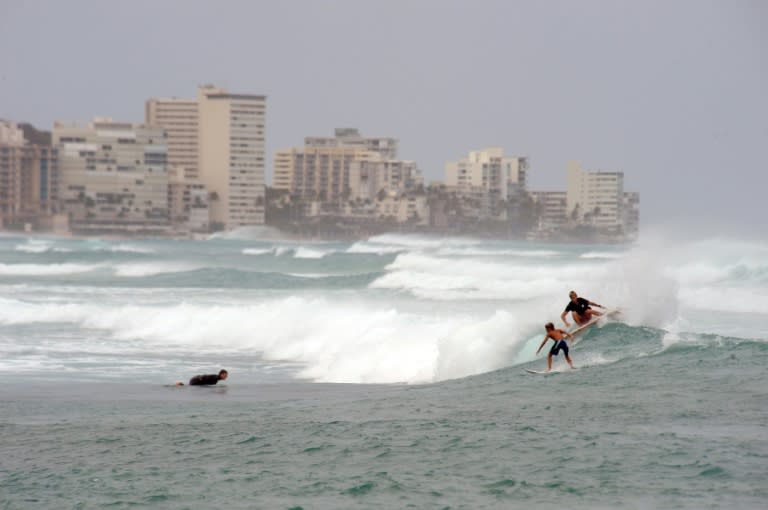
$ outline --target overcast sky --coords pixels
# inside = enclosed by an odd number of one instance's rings
[[[358,127],[365,136],[392,136],[400,140],[400,158],[416,160],[427,180],[443,180],[445,163],[487,146],[502,146],[508,154],[529,156],[531,190],[564,190],[567,160],[578,160],[587,169],[625,172],[625,191],[640,191],[643,226],[691,221],[724,232],[746,230],[768,237],[768,2],[757,0],[471,0],[203,1],[181,0],[0,0],[0,118],[28,122],[49,130],[54,120],[88,121],[97,114],[133,122],[143,122],[145,100],[151,97],[195,97],[198,84],[213,83],[235,92],[267,95],[268,168],[275,149],[299,145],[307,135],[332,135],[334,127]]]

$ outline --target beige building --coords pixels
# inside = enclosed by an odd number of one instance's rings
[[[345,198],[351,198],[353,191],[351,187],[350,169],[354,160],[369,160],[381,158],[378,154],[352,147],[344,147],[332,146],[322,147],[306,146],[302,148],[294,148],[276,151],[274,158],[275,188],[286,190],[293,195],[306,200],[330,201]]]
[[[163,127],[167,131],[170,185],[169,190],[170,215],[174,223],[194,231],[208,230],[209,226],[225,229],[264,224],[265,122],[265,96],[257,95],[230,94],[226,90],[207,85],[199,88],[196,99],[149,99],[146,103],[146,124]]]
[[[25,140],[23,132],[15,123],[0,121],[0,226],[6,226],[17,223],[39,224],[50,220],[50,216],[56,212],[56,205],[58,182],[58,157],[57,150],[47,145],[37,145],[29,143]]]
[[[165,130],[168,149],[167,156],[168,174],[173,177],[182,177],[186,180],[195,180],[199,177],[198,168],[198,132],[199,128],[198,115],[198,102],[194,99],[181,99],[177,98],[157,99],[152,98],[145,102],[145,124],[152,126],[160,127]]]
[[[177,230],[200,233],[210,232],[209,204],[209,194],[204,184],[198,180],[190,180],[176,174],[169,177],[168,192],[169,212],[171,222]]]
[[[397,159],[397,148],[398,144],[396,139],[387,137],[363,137],[357,128],[336,128],[333,137],[305,137],[305,147],[344,147],[353,148],[363,151],[374,152],[379,154],[385,159]]]
[[[380,192],[400,192],[415,188],[424,182],[414,161],[395,160],[397,153],[397,142],[395,138],[362,137],[356,128],[340,128],[335,130],[336,137],[306,137],[304,147],[281,150],[275,153],[273,184],[274,188],[285,190],[302,199],[328,201],[355,199],[373,199]]]
[[[210,216],[212,225],[229,230],[239,227],[264,224],[265,211],[265,119],[266,97],[261,95],[232,94],[222,89],[206,86],[199,89],[198,97],[199,117],[199,148],[198,165],[200,179],[210,193]]]
[[[567,168],[567,190],[566,195],[568,216],[576,222],[591,225],[599,229],[609,231],[616,231],[623,228],[624,220],[623,204],[624,200],[624,192],[623,188],[624,178],[623,172],[588,171],[583,170],[578,162],[570,161]]]
[[[59,150],[60,198],[70,216],[72,229],[90,232],[131,231],[136,232],[166,232],[169,226],[168,201],[167,146],[165,142],[165,132],[161,128],[115,122],[108,118],[97,118],[87,125],[69,124],[56,121],[53,131],[53,144]]]

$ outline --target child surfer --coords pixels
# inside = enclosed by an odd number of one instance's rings
[[[573,338],[571,334],[562,330],[554,328],[554,323],[550,322],[545,325],[546,335],[536,352],[537,355],[549,339],[554,340],[554,345],[550,350],[547,357],[547,372],[551,371],[552,365],[552,357],[558,355],[559,351],[562,350],[566,360],[572,369],[575,368],[569,355],[569,349],[566,341],[564,337]]]

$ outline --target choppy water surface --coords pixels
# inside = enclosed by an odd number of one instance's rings
[[[764,508],[768,476],[768,245],[707,240],[694,245],[566,246],[390,235],[355,243],[315,243],[252,239],[246,235],[202,241],[97,241],[0,236],[0,508],[305,508]],[[592,329],[572,351],[578,371],[567,370],[559,359],[552,374],[536,377],[522,368],[544,368],[545,358],[534,356],[546,321],[558,321],[571,287],[590,299],[626,310],[620,320]],[[209,388],[173,387],[172,382],[223,367],[231,370],[226,385]]]

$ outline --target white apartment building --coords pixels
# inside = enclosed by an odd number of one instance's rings
[[[504,203],[512,200],[526,189],[528,162],[526,157],[504,156],[504,150],[497,146],[478,151],[470,151],[469,156],[460,160],[447,162],[445,168],[446,179],[445,184],[448,189],[455,189],[458,194],[466,196],[470,195],[480,203],[476,212],[482,217],[492,217],[500,219],[508,219],[508,210]]]
[[[505,157],[503,148],[493,147],[478,151],[470,151],[469,155],[461,160],[447,162],[445,168],[446,186],[454,187],[459,190],[477,188],[482,188],[497,195],[500,199],[508,199],[510,194],[516,189],[525,189],[528,166],[527,158],[513,156]]]
[[[534,191],[530,193],[536,205],[538,216],[537,231],[543,232],[553,233],[567,224],[568,220],[567,197],[567,193],[563,191]]]
[[[25,142],[23,130],[19,128],[17,124],[13,122],[5,121],[0,119],[0,143],[7,145],[23,145]]]
[[[167,148],[164,131],[160,128],[115,122],[108,118],[97,118],[87,125],[71,124],[56,122],[53,129],[53,145],[59,149],[59,197],[63,202],[75,229],[91,230],[165,231],[168,226],[168,199]]]
[[[350,179],[351,199],[374,199],[382,191],[395,194],[414,189],[423,184],[423,178],[414,161],[396,160],[385,160],[378,157],[362,158],[353,160],[350,165]]]
[[[223,89],[206,86],[199,89],[198,98],[199,145],[198,160],[199,177],[210,193],[209,207],[212,225],[229,230],[243,226],[264,224],[265,208],[265,119],[266,97],[261,95],[232,94]]]
[[[392,218],[398,223],[403,223],[412,222],[417,225],[427,225],[429,222],[429,207],[425,196],[418,196],[400,197],[391,195],[379,200],[375,200],[373,203],[376,209],[376,213],[379,218]]]
[[[609,231],[623,229],[624,221],[624,214],[623,210],[624,194],[623,188],[624,176],[623,172],[588,171],[583,170],[578,162],[570,161],[567,168],[567,189],[566,196],[568,216],[578,222],[591,225],[597,228]]]

